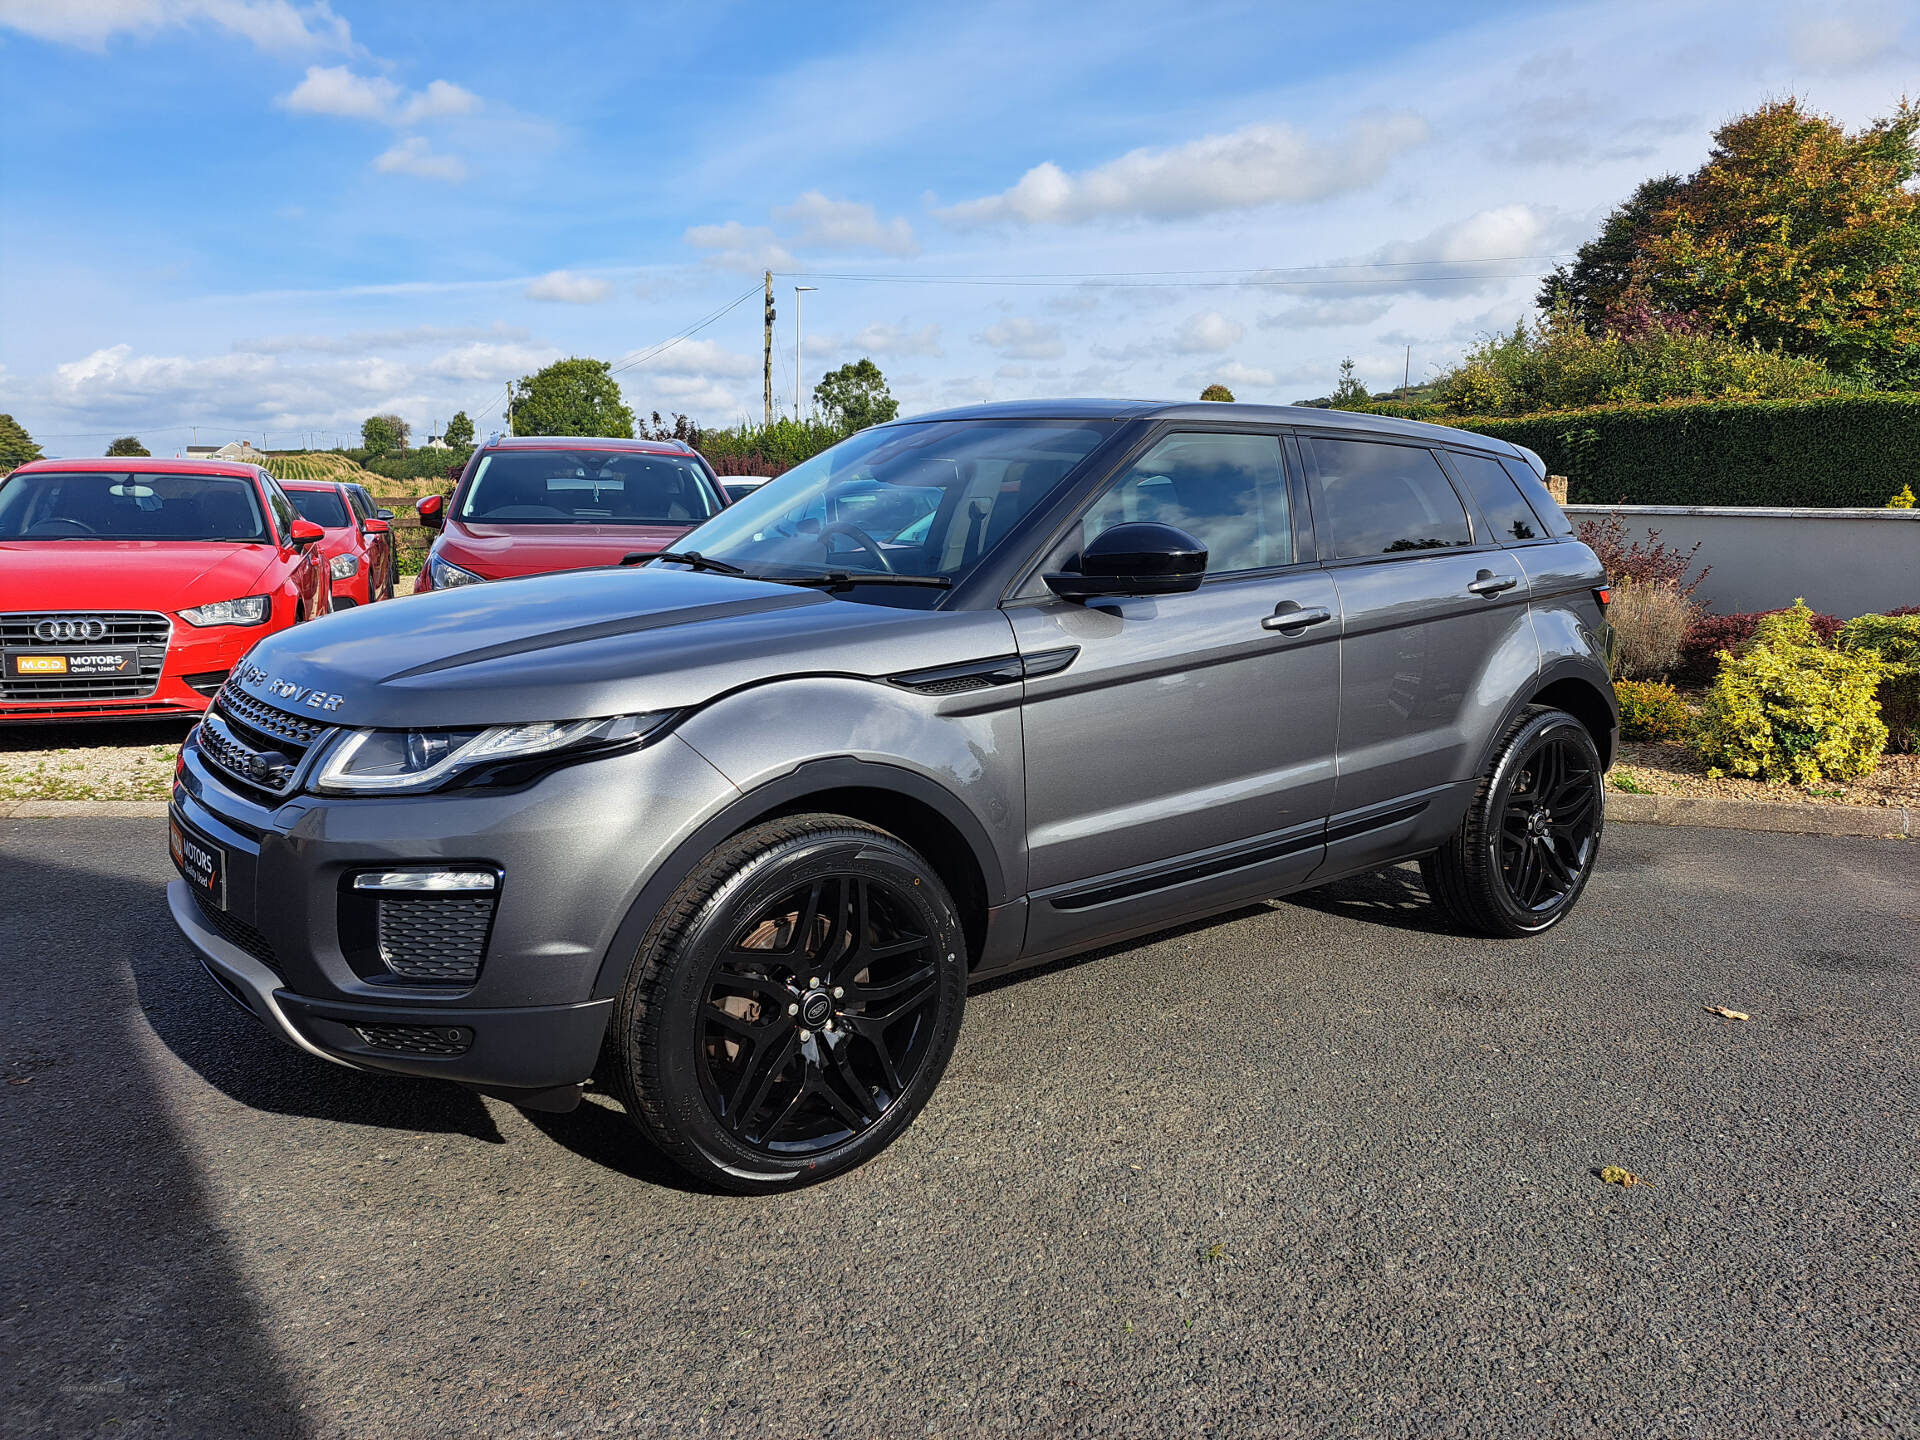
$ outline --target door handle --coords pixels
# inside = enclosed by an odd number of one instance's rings
[[[1518,583],[1517,577],[1509,576],[1494,576],[1491,571],[1482,570],[1476,579],[1468,584],[1466,588],[1471,593],[1482,596],[1490,596],[1515,588]]]
[[[1261,621],[1262,628],[1285,633],[1297,633],[1305,628],[1327,622],[1332,618],[1330,610],[1321,607],[1303,609],[1295,602],[1281,602],[1273,613]]]

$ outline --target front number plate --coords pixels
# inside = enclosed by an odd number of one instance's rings
[[[13,651],[6,654],[5,674],[19,678],[52,677],[95,678],[139,674],[138,651],[122,649],[58,652]]]
[[[169,846],[172,859],[183,878],[222,911],[227,909],[226,879],[227,875],[226,855],[224,850],[206,839],[182,821],[177,814],[170,814]]]

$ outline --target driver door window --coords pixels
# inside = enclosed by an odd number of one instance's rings
[[[1148,521],[1172,525],[1195,536],[1208,548],[1207,576],[1259,571],[1293,563],[1293,531],[1287,486],[1278,439],[1272,435],[1179,433],[1164,438],[1114,482],[1087,513],[1081,524],[1080,542],[1083,546],[1105,530],[1123,522]]]

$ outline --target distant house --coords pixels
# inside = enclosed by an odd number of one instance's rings
[[[208,445],[187,445],[185,452],[187,459],[209,459],[238,461],[250,463],[263,463],[267,457],[265,453],[252,447],[250,441],[244,439],[216,447]]]
[[[451,448],[441,436],[436,435],[429,437],[422,448],[441,450],[450,450]]]

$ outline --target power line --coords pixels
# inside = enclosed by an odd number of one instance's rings
[[[1573,252],[1548,252],[1544,253],[1460,259],[1437,258],[1400,261],[1349,262],[1309,265],[1236,267],[1229,269],[1194,269],[1103,272],[1012,272],[993,274],[883,276],[821,272],[773,272],[785,278],[822,278],[852,280],[879,280],[960,282],[1107,281],[1123,283],[1174,276],[1268,276],[1288,274],[1315,274],[1334,271],[1401,269],[1423,266],[1458,266],[1520,263],[1565,259]]]
[[[713,311],[689,327],[664,341],[630,354],[611,366],[608,373],[616,374],[646,363],[706,328],[750,298],[761,293],[761,286],[757,284],[733,300]]]
[[[792,276],[841,282],[957,285],[1014,288],[1161,288],[1204,289],[1291,288],[1309,286],[1357,286],[1480,283],[1488,280],[1539,279],[1552,272],[1475,273],[1456,275],[1376,276],[1370,279],[1340,278],[1276,280],[1246,279],[1226,281],[1192,281],[1112,280],[1064,278],[1040,280],[988,277],[891,276],[814,272],[787,272]]]

